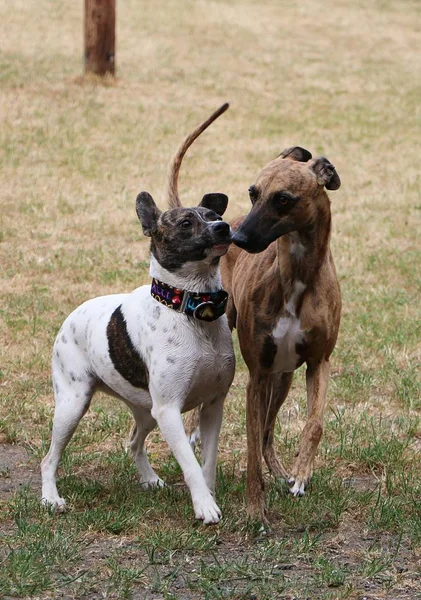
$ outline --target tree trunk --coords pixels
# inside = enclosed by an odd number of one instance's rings
[[[85,73],[94,73],[100,75],[104,75],[107,73],[114,75],[115,71],[115,10],[116,0],[85,0]]]

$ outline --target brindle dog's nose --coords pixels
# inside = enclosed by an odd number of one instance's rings
[[[245,235],[237,231],[236,231],[232,237],[232,242],[241,248],[245,248],[247,244],[248,240],[248,236]]]
[[[213,224],[213,230],[217,233],[222,234],[229,235],[229,231],[230,229],[229,224],[223,221],[218,221],[217,223]]]

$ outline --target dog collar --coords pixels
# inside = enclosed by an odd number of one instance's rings
[[[213,321],[218,319],[225,313],[228,297],[228,293],[222,289],[216,292],[211,292],[197,293],[179,289],[153,278],[151,288],[151,294],[153,298],[162,304],[174,310],[203,321]]]

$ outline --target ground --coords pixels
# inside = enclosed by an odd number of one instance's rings
[[[360,599],[421,599],[421,479],[419,461],[421,442],[420,326],[421,256],[419,240],[421,205],[419,162],[421,65],[415,52],[419,45],[421,4],[416,0],[359,2],[307,0],[298,3],[267,0],[169,0],[165,3],[129,0],[117,4],[117,79],[83,78],[83,3],[22,0],[0,3],[2,25],[0,128],[0,276],[0,596],[6,598],[49,598]],[[224,519],[219,526],[206,528],[196,523],[179,468],[156,431],[149,438],[149,453],[156,470],[170,485],[162,491],[140,492],[133,463],[125,449],[131,422],[124,405],[98,394],[65,454],[59,473],[59,490],[68,501],[70,511],[60,516],[39,507],[39,464],[49,445],[53,403],[50,376],[51,347],[62,320],[81,302],[97,295],[127,291],[148,281],[148,247],[133,209],[138,191],[148,190],[162,208],[168,162],[183,137],[226,100],[232,107],[191,147],[180,174],[180,195],[186,206],[197,204],[205,192],[220,191],[229,195],[228,219],[249,211],[247,189],[263,166],[287,147],[297,144],[332,160],[342,180],[342,189],[330,193],[333,219],[332,247],[343,296],[343,314],[339,340],[333,356],[324,433],[312,485],[303,499],[290,498],[287,487],[265,475],[271,533],[247,519],[245,507],[245,389],[247,374],[239,353],[236,377],[227,402],[221,438],[217,488]],[[276,444],[286,464],[291,464],[305,417],[304,371],[300,370],[279,419]]]

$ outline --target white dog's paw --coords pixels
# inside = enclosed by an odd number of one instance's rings
[[[52,497],[43,496],[41,502],[44,507],[52,509],[57,512],[62,513],[67,510],[67,506],[65,500],[57,495],[58,496],[50,496]]]
[[[295,497],[299,497],[304,496],[305,492],[305,482],[303,481],[295,480],[292,476],[288,481],[290,488],[290,493]]]
[[[198,427],[188,436],[188,440],[191,447],[193,451],[195,451],[201,439],[200,434],[200,428]]]
[[[214,500],[211,494],[209,493],[199,498],[195,498],[193,501],[194,510],[196,518],[203,521],[205,525],[215,524],[219,522],[222,516],[221,511]]]
[[[165,487],[166,485],[164,481],[158,477],[154,478],[147,481],[141,481],[140,483],[140,487],[144,490],[148,490],[159,489]]]

